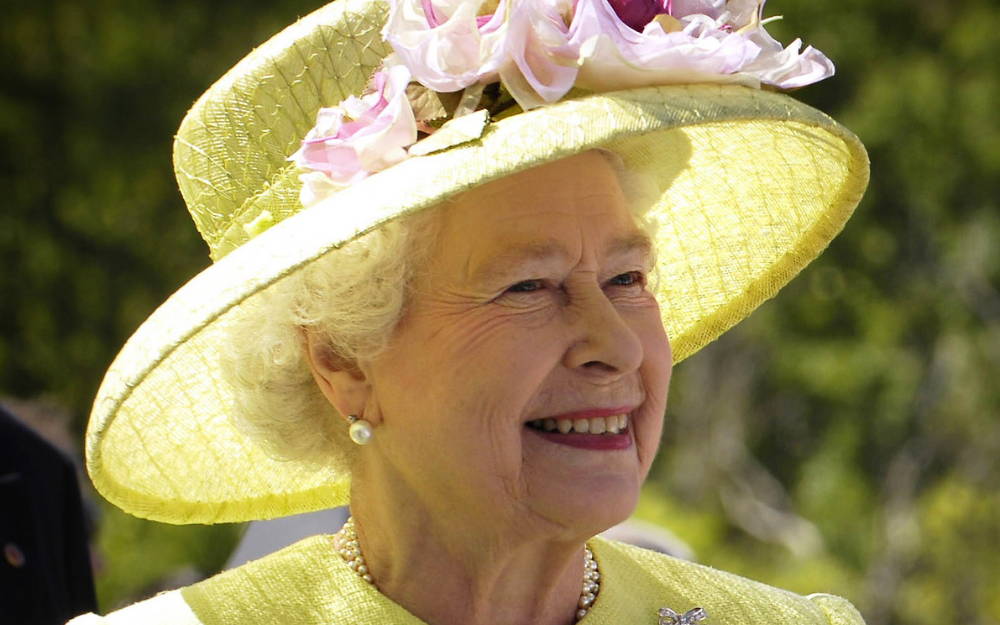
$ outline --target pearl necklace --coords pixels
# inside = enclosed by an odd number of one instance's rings
[[[335,536],[333,540],[335,548],[351,569],[355,571],[365,582],[375,587],[374,581],[369,571],[363,556],[357,536],[356,527],[353,517],[349,517],[345,524]],[[584,618],[595,601],[600,589],[600,575],[597,562],[594,558],[593,553],[588,544],[585,548],[585,566],[583,584],[576,614],[577,621]]]

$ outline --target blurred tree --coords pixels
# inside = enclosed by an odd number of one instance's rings
[[[5,0],[0,29],[0,188],[5,192],[0,221],[0,392],[19,397],[47,396],[74,410],[79,434],[104,372],[125,340],[159,303],[208,263],[207,249],[191,224],[173,178],[171,156],[172,135],[188,107],[213,82],[256,45],[319,4],[305,1],[97,0]],[[237,529],[169,528],[136,520],[109,506],[100,540],[107,551],[97,589],[105,609],[153,583],[176,565],[192,563],[207,573],[223,564]]]
[[[0,53],[6,61],[0,68],[0,181],[7,197],[0,219],[0,258],[7,270],[0,274],[0,328],[0,388],[17,395],[51,394],[85,414],[103,372],[127,336],[178,286],[208,264],[207,250],[193,229],[173,179],[171,157],[172,135],[187,108],[210,84],[255,45],[316,6],[317,2],[101,0],[15,0],[5,3],[6,18],[0,24]]]
[[[856,130],[871,151],[872,181],[867,197],[843,233],[819,261],[737,329],[678,368],[668,411],[666,437],[639,514],[668,524],[695,547],[704,561],[802,592],[835,591],[854,599],[872,625],[1000,624],[1000,357],[1000,52],[1000,9],[993,0],[913,1],[895,0],[771,0],[767,13],[788,16],[768,28],[783,42],[799,36],[836,60],[838,76],[796,94]],[[19,396],[50,395],[80,414],[79,431],[101,376],[122,343],[157,304],[208,263],[206,250],[189,221],[171,176],[171,136],[189,104],[250,49],[321,2],[244,0],[6,0],[0,38],[0,186],[5,193],[0,229],[0,392]],[[101,597],[106,609],[182,562],[207,572],[222,563],[232,530],[163,528],[109,511],[103,543],[108,550]]]

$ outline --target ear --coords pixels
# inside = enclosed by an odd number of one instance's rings
[[[345,417],[349,415],[363,415],[370,395],[371,389],[368,378],[357,363],[340,358],[321,340],[317,333],[308,329],[302,329],[302,347],[312,375],[322,393],[338,412]]]

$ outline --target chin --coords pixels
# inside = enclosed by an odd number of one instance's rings
[[[634,476],[630,478],[609,476],[595,477],[591,476],[584,484],[570,486],[554,487],[552,496],[537,509],[555,525],[568,531],[574,537],[592,537],[628,519],[634,511],[638,503],[641,481]]]

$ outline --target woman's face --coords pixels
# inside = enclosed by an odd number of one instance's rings
[[[658,446],[671,371],[671,353],[655,299],[645,287],[651,263],[649,241],[630,216],[611,164],[593,151],[533,169],[477,188],[443,207],[441,231],[408,308],[386,351],[364,366],[371,389],[365,413],[377,425],[367,461],[382,463],[378,475],[389,477],[431,515],[484,528],[509,524],[570,536],[594,534],[630,515]],[[593,430],[612,429],[628,420],[622,432],[594,434]]]

